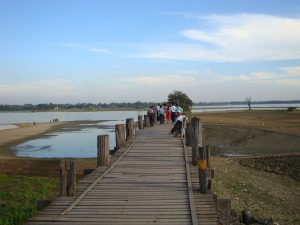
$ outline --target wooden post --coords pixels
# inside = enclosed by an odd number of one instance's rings
[[[192,161],[193,165],[196,165],[197,163],[197,158],[198,160],[197,153],[198,153],[197,151],[198,147],[202,147],[202,122],[200,118],[198,117],[193,117],[191,121],[191,125],[189,126],[192,126],[191,133],[191,143],[190,143],[192,147]]]
[[[186,129],[185,138],[186,136],[186,146],[191,146],[191,140],[192,134],[191,136],[192,128],[191,123],[189,122],[185,125],[187,126]]]
[[[210,149],[208,145],[207,144],[205,150],[206,148],[206,153],[207,167],[207,174],[208,178],[211,178],[211,170],[210,155]]]
[[[150,127],[150,123],[149,116],[148,115],[144,115],[145,127]]]
[[[137,134],[139,130],[139,126],[138,122],[134,122],[133,124],[133,128],[134,134],[135,136]]]
[[[109,135],[98,135],[97,138],[97,167],[102,166],[106,166],[110,164],[110,159],[109,142]]]
[[[139,129],[143,129],[143,116],[142,115],[138,115],[138,121]]]
[[[63,196],[73,196],[76,192],[76,165],[75,160],[61,160],[60,163],[60,195]]]
[[[134,119],[133,118],[129,118],[127,119],[126,120],[126,140],[128,140],[132,139],[133,135],[133,131],[134,127],[133,128],[134,124],[133,123]]]
[[[118,148],[123,147],[125,146],[126,139],[125,141],[125,125],[123,124],[116,124],[115,127],[116,143],[116,149],[120,149]]]
[[[198,166],[199,182],[200,186],[200,192],[205,194],[206,192],[207,194],[207,160],[206,151],[207,153],[206,147],[199,147],[198,149],[199,153]]]

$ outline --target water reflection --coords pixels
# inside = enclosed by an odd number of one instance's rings
[[[0,124],[0,130],[9,129],[13,128],[17,128],[17,126],[16,125],[6,124]]]
[[[14,147],[14,152],[15,150],[17,156],[23,156],[39,158],[56,158],[54,157],[62,158],[66,157],[81,158],[88,158],[97,156],[97,135],[109,134],[110,149],[113,149],[115,146],[115,138],[114,125],[122,122],[118,121],[111,121],[109,122],[100,123],[92,124],[69,124],[65,127],[58,131],[45,135],[40,138],[25,142]]]

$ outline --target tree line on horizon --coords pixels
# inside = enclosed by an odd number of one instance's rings
[[[155,104],[155,102],[144,102],[138,101],[131,103],[130,102],[118,103],[114,102],[110,103],[100,103],[96,104],[92,103],[84,103],[68,104],[70,103],[62,104],[47,103],[39,104],[26,104],[20,105],[0,104],[0,111],[36,111],[67,110],[95,110],[118,109],[135,109],[139,110],[146,109],[150,106]],[[223,102],[201,102],[193,103],[193,106],[200,106],[221,105],[231,105],[246,104],[245,101],[225,101]],[[251,104],[296,104],[300,103],[300,100],[280,101],[273,100],[271,101],[252,101]]]
[[[116,109],[144,109],[149,107],[149,105],[153,105],[155,103],[151,102],[144,102],[136,101],[138,102],[130,103],[114,103],[116,102],[108,103],[97,103],[99,104],[91,103],[83,103],[69,104],[71,103],[61,104],[48,103],[38,104],[29,104],[17,105],[1,104],[0,107],[0,111],[48,111],[55,110],[59,111],[64,110],[83,110],[81,111],[90,110],[95,110]]]
[[[247,97],[246,100],[242,101],[229,101],[211,102],[201,102],[193,103],[193,106],[202,106],[219,105],[239,105],[246,104],[247,106]],[[300,103],[300,100],[276,100],[258,101],[254,101],[250,100],[251,102],[251,104],[296,104]]]

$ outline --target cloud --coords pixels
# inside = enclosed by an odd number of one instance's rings
[[[201,60],[210,61],[233,62],[238,61],[261,60],[265,61],[270,60],[281,60],[300,59],[300,24],[300,18],[291,18],[268,15],[260,14],[236,14],[234,15],[212,15],[199,19],[199,26],[207,27],[202,29],[196,28],[186,29],[181,31],[182,36],[186,38],[185,43],[178,44],[174,43],[171,49],[168,44],[164,47],[147,52],[144,57],[156,59],[183,60],[191,60],[196,61]],[[195,17],[193,14],[189,17]]]
[[[195,77],[194,76],[186,75],[185,76],[174,74],[166,74],[168,75],[154,76],[142,76],[134,77],[124,78],[121,80],[127,83],[132,83],[135,85],[139,85],[141,86],[154,88],[161,87],[170,87],[170,86],[178,88],[192,86],[195,81]]]
[[[288,67],[282,68],[283,71],[290,75],[296,76],[300,77],[300,66],[297,66],[293,67]]]
[[[60,79],[53,80],[47,80],[35,81],[30,83],[8,84],[0,84],[0,94],[1,98],[0,99],[2,103],[7,102],[15,101],[20,102],[18,101],[30,103],[34,102],[57,101],[60,99],[68,97],[73,95],[76,93],[76,89],[74,85],[68,81]]]
[[[243,100],[245,96],[251,96],[256,100],[268,100],[272,99],[287,100],[296,99],[300,94],[300,66],[278,68],[272,71],[258,71],[246,73],[226,75],[221,73],[217,73],[211,70],[185,70],[173,72],[149,75],[133,76],[108,77],[104,80],[101,78],[93,80],[91,84],[81,83],[76,84],[66,80],[45,80],[28,83],[10,84],[0,84],[0,104],[11,103],[35,103],[52,102],[56,103],[99,102],[113,102],[154,101],[165,101],[168,94],[175,90],[180,90],[186,93],[195,101],[218,101]]]
[[[92,52],[98,53],[102,53],[107,54],[112,52],[108,50],[107,49],[95,47],[91,47],[91,44],[78,43],[74,43],[70,42],[72,43],[55,44],[50,44],[50,46],[59,47],[69,48],[82,50]]]
[[[259,71],[246,74],[240,74],[236,76],[229,76],[219,75],[215,81],[220,82],[231,82],[229,81],[235,82],[233,81],[240,82],[246,82],[254,84],[281,85],[279,86],[286,87],[298,87],[300,91],[300,67],[295,66],[297,67],[287,67],[278,69],[274,71],[269,72],[263,71]]]

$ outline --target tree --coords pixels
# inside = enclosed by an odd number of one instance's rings
[[[193,103],[191,99],[184,93],[180,91],[176,91],[176,90],[174,91],[168,95],[168,103],[176,103],[181,106],[186,114],[190,114],[191,112],[190,106],[191,108],[193,104]]]
[[[246,97],[245,101],[248,106],[248,109],[251,110],[251,97]]]

